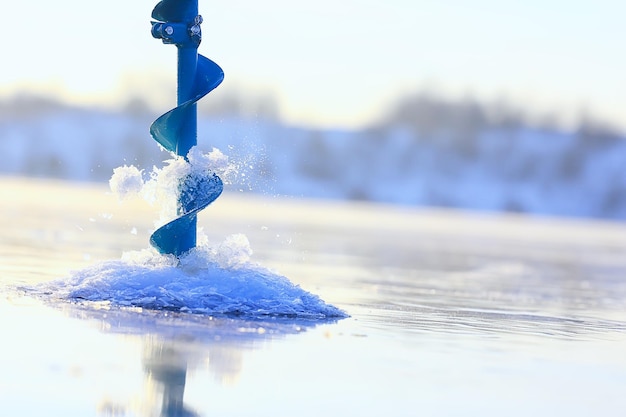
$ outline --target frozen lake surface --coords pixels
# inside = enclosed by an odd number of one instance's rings
[[[225,194],[200,215],[199,222],[210,241],[220,242],[232,234],[246,234],[253,252],[252,260],[289,278],[292,282],[351,315],[339,320],[272,318],[257,320],[118,307],[102,302],[67,302],[18,289],[58,280],[102,262],[121,259],[123,252],[146,249],[156,210],[141,202],[120,203],[102,186],[5,178],[0,179],[0,331],[3,339],[0,360],[0,415],[43,416],[382,416],[555,416],[623,416],[626,404],[626,226],[618,223],[573,221],[400,208],[389,206],[255,197]]]

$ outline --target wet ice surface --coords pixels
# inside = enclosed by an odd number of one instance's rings
[[[13,289],[61,280],[105,262],[120,261],[122,253],[145,250],[154,215],[142,205],[120,205],[104,190],[65,184],[42,184],[4,179],[0,193],[1,261],[0,325],[3,341],[0,359],[0,414],[5,415],[121,416],[236,415],[362,416],[467,415],[621,415],[625,408],[626,364],[623,353],[626,346],[626,228],[619,224],[553,221],[433,211],[414,211],[378,206],[333,204],[224,195],[199,217],[208,241],[218,244],[229,236],[245,233],[253,250],[251,259],[352,315],[348,319],[329,321],[272,317],[250,319],[149,310],[103,302],[68,302],[41,298]]]

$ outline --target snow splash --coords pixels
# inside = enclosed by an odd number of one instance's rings
[[[229,183],[236,174],[236,168],[220,150],[215,148],[210,152],[204,153],[194,146],[187,155],[187,159],[177,156],[165,161],[165,166],[161,168],[154,167],[144,180],[144,171],[132,166],[123,166],[114,169],[109,184],[112,191],[121,200],[137,197],[142,198],[152,205],[159,205],[161,209],[160,216],[155,225],[155,229],[176,218],[179,207],[178,194],[185,194],[185,187],[195,185],[194,181],[186,181],[181,183],[181,178],[205,178],[213,173],[219,176],[225,183]]]
[[[161,254],[153,248],[124,253],[120,260],[106,261],[73,273],[69,279],[40,284],[35,290],[50,296],[82,302],[107,302],[114,306],[135,307],[219,316],[238,316],[247,318],[286,317],[309,319],[347,318],[346,313],[304,290],[287,279],[251,261],[252,250],[246,236],[242,234],[231,235],[217,245],[211,245],[205,235],[199,230],[197,247],[179,257]],[[163,207],[160,218],[154,228],[169,221],[176,213],[176,196],[179,179],[200,172],[213,172],[228,179],[233,169],[227,158],[217,148],[206,155],[194,148],[189,152],[188,161],[181,157],[168,160],[162,170],[155,167],[144,181],[144,173],[132,165],[116,168],[110,182],[111,189],[121,200],[138,196],[152,203],[159,203]]]

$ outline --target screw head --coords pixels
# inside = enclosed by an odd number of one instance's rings
[[[190,31],[192,36],[196,36],[200,35],[201,31],[201,29],[199,25],[193,25],[192,27],[191,25]]]
[[[174,32],[174,31],[173,27],[169,26],[166,26],[164,30],[165,33],[169,36],[171,36]]]

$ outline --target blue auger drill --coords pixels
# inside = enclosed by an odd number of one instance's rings
[[[152,13],[152,35],[166,44],[176,45],[178,52],[178,78],[177,107],[164,114],[154,121],[150,128],[151,135],[158,143],[171,152],[186,158],[189,150],[197,144],[197,113],[196,102],[218,86],[224,78],[223,70],[215,63],[197,52],[201,39],[201,28],[202,18],[198,13],[198,0],[163,0],[157,4]],[[196,233],[197,213],[211,203],[221,194],[223,187],[221,179],[215,173],[207,173],[203,175],[192,175],[180,179],[178,198],[178,217],[154,232],[150,239],[151,244],[161,253],[179,256],[196,246]]]

